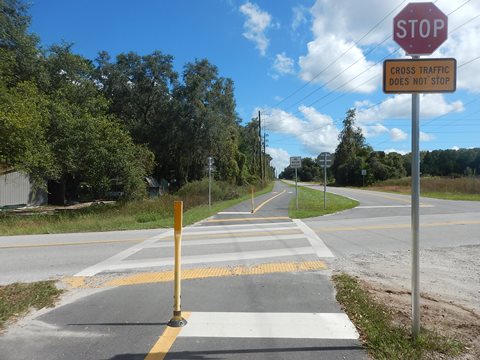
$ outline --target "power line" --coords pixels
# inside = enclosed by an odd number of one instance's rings
[[[433,118],[421,125],[424,126],[422,127],[426,126],[434,121],[438,120],[456,111],[456,109],[453,109],[443,114]],[[474,98],[463,105],[465,106],[471,104],[479,100],[480,100],[480,96],[475,98]],[[391,140],[387,139],[380,142],[378,142],[374,145],[378,146],[383,144]]]
[[[396,10],[407,0],[404,0],[400,3],[379,21],[368,31],[359,39],[353,43],[350,47],[341,54],[318,73],[306,83],[274,105],[276,107],[302,90],[316,79],[335,63],[339,60],[353,48],[357,45],[371,33]],[[391,37],[390,35],[387,39]],[[439,1],[437,0],[434,2]]]
[[[360,76],[382,61],[387,57],[393,54],[398,51],[398,47],[397,49],[353,78],[316,100],[308,106],[311,106],[315,104],[319,101],[325,98],[334,92],[341,89]],[[302,101],[308,97],[313,93],[319,90],[323,87],[337,78],[352,66],[365,57],[363,57],[353,63],[348,67],[331,79],[325,84],[321,87],[308,94],[308,95],[286,109],[287,109],[297,104]],[[450,34],[455,31],[464,26],[476,18],[480,17],[480,14],[479,14],[460,25],[448,33]],[[338,121],[334,121],[330,124],[326,125],[303,132],[304,133],[316,131],[326,127],[331,126],[338,124]],[[468,0],[452,11],[447,15],[450,15],[457,11],[472,0]],[[322,108],[336,101],[346,95],[341,93],[341,95],[329,102],[325,104],[320,108]],[[479,57],[472,59],[457,67],[459,68],[480,59],[480,55]],[[354,88],[354,90],[357,89],[373,79],[378,76],[378,74],[371,78]],[[368,110],[377,106],[381,104],[387,100],[382,100],[381,102],[372,105],[362,110]],[[320,76],[324,71],[339,59],[339,57],[323,69],[321,73],[317,74],[316,77]],[[373,49],[368,54],[378,47],[391,37],[391,35],[385,39]],[[386,15],[380,22],[376,24],[374,28],[378,26],[383,20],[391,14]],[[287,139],[295,137],[298,137],[298,135],[293,135],[282,138]],[[360,41],[374,29],[372,29],[359,40],[356,43]],[[312,78],[308,83],[303,86],[302,89],[307,85],[312,82]],[[299,114],[302,111],[296,111],[293,115]],[[346,54],[350,49],[349,49],[340,56],[340,57]],[[449,114],[449,112],[439,117],[441,117]],[[287,97],[293,96],[293,93]],[[294,94],[298,93],[299,89]],[[281,101],[282,103],[286,98]],[[401,4],[396,7],[398,8]]]
[[[332,93],[342,88],[362,74],[369,70],[380,62],[384,60],[389,56],[393,54],[400,49],[398,48],[392,52],[381,60],[359,74],[350,80],[346,82],[341,86],[336,88],[320,98],[316,100],[308,106],[312,106],[314,104],[330,95]],[[450,34],[455,31],[464,26],[474,19],[480,16],[480,14],[473,18],[463,23],[448,34]],[[468,0],[449,13],[448,15],[452,14],[467,4],[472,0]],[[460,68],[465,65],[478,59],[479,58],[475,58],[469,62],[463,64],[457,67]],[[353,90],[360,88],[363,85],[367,82],[365,82],[360,85],[354,88]],[[336,98],[338,99],[344,96],[346,94],[342,94],[342,95]],[[336,79],[341,73],[335,77]],[[327,103],[329,104],[334,103],[333,102]],[[390,35],[387,39],[391,37]]]
[[[458,7],[446,15],[449,16],[451,15],[460,9],[472,0],[468,0],[466,1]]]
[[[379,47],[385,42],[391,38],[391,36],[388,36],[380,43],[366,53],[361,57],[344,69],[342,71],[332,78],[327,82],[323,84],[318,88],[312,91],[305,96],[301,99],[288,107],[284,109],[287,110],[295,106],[312,95],[325,87],[336,79],[357,63],[362,60],[366,58],[365,57],[371,53]]]
[[[303,131],[302,134],[314,132],[333,125],[338,124],[338,121],[336,121],[331,124],[325,125],[312,129]],[[340,98],[346,95],[342,94],[330,102],[317,109],[317,110],[322,108],[336,101]],[[318,101],[329,95],[348,83],[344,83],[343,85],[331,91],[326,95],[320,99],[316,99]],[[465,65],[474,61],[480,59],[480,55],[479,57],[471,60],[458,66],[460,68]],[[358,86],[361,86],[370,81],[376,77],[378,77],[378,74],[373,77],[367,80],[363,83]],[[438,117],[436,117],[440,118],[447,115],[452,112],[457,111],[454,109]],[[299,136],[297,135],[292,135],[282,138],[287,139]],[[353,80],[365,72],[369,70],[369,68],[352,79]],[[424,127],[433,121],[435,118],[428,122],[423,124]],[[384,101],[373,105],[368,108],[369,109],[382,103]],[[472,102],[469,102],[463,105],[467,105]],[[379,61],[379,62],[383,61],[385,58]],[[300,112],[297,111],[294,115]],[[397,48],[394,52],[398,50]],[[313,103],[309,105],[310,107]],[[383,141],[386,142],[387,140]],[[379,145],[383,143],[378,144]]]

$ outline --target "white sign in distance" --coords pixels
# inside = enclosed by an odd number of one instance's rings
[[[290,157],[290,167],[293,168],[301,168],[301,157],[299,156],[293,156],[295,157]]]
[[[325,168],[325,165],[327,168],[331,167],[333,161],[333,157],[331,153],[325,152],[323,152],[318,156],[317,161],[321,168]]]
[[[363,169],[362,168],[361,173],[362,176],[366,176],[367,174],[367,170]]]

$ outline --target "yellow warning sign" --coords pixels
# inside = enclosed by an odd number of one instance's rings
[[[435,59],[414,59],[388,60],[384,61],[383,74],[383,91],[386,93],[430,93],[453,92],[456,90],[456,59],[452,58],[439,58]]]

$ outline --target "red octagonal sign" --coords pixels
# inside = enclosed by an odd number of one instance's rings
[[[393,39],[405,50],[408,55],[428,55],[432,53],[447,39],[448,33],[448,23],[447,16],[431,2],[423,2],[419,3],[409,3],[394,19],[394,26]]]

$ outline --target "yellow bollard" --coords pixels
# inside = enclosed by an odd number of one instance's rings
[[[251,213],[254,213],[255,208],[254,205],[254,187],[251,187]]]
[[[173,316],[169,322],[167,326],[174,327],[182,327],[186,325],[187,321],[182,317],[181,310],[181,248],[182,230],[183,208],[183,201],[174,201],[174,229],[175,251],[174,278],[174,305]]]

